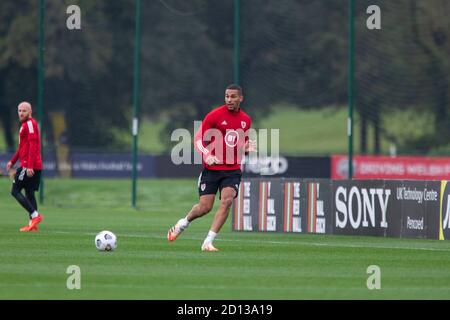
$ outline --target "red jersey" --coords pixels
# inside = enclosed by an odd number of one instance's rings
[[[207,114],[196,134],[194,140],[194,147],[202,156],[204,167],[211,170],[234,170],[241,169],[241,164],[245,151],[245,141],[249,139],[247,135],[252,123],[250,116],[240,109],[236,112],[229,111],[225,104],[213,110]],[[205,163],[205,159],[211,154],[217,157],[221,163],[210,166]]]
[[[42,170],[41,147],[40,137],[38,125],[34,119],[30,117],[29,119],[23,122],[19,132],[19,146],[17,151],[14,155],[10,161],[14,165],[17,160],[20,159],[20,166],[23,168],[39,170]]]

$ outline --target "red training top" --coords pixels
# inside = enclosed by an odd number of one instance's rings
[[[234,170],[241,169],[241,164],[244,153],[245,141],[248,141],[248,132],[252,123],[250,116],[240,109],[235,112],[229,111],[226,105],[222,105],[208,113],[203,121],[194,138],[194,147],[202,156],[203,167],[212,170]],[[217,157],[221,163],[210,166],[205,163],[206,158],[211,154]]]
[[[29,119],[23,122],[19,132],[19,146],[17,152],[15,153],[10,161],[14,165],[17,160],[20,159],[20,166],[23,168],[39,170],[42,170],[42,162],[40,150],[41,149],[39,129],[37,123],[34,119],[30,117]]]

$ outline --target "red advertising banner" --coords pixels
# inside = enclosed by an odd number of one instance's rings
[[[378,156],[353,156],[353,179],[392,179],[415,180],[450,180],[450,157],[400,157]],[[333,155],[331,161],[331,179],[348,179],[348,157],[340,155]]]

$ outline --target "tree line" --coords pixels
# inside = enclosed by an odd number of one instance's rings
[[[450,12],[450,2],[443,0],[414,0],[378,1],[381,11],[381,30],[368,30],[365,23],[368,17],[366,10],[372,1],[357,0],[355,11],[355,109],[360,119],[357,134],[361,135],[360,153],[379,153],[381,136],[387,137],[405,151],[414,150],[428,151],[448,144],[446,139],[450,126],[449,104],[450,100],[450,29],[447,17]],[[46,0],[45,15],[45,71],[44,122],[47,145],[54,145],[51,112],[64,112],[67,125],[65,140],[73,148],[83,149],[128,150],[117,136],[131,133],[135,27],[135,0],[62,1]],[[256,120],[276,110],[275,105],[288,104],[304,109],[345,106],[348,102],[348,1],[308,0],[241,0],[240,21],[240,84],[244,86],[245,100]],[[171,130],[181,127],[191,129],[193,120],[201,120],[208,110],[222,103],[224,87],[235,80],[233,59],[235,38],[234,1],[204,0],[142,0],[141,118],[165,119],[167,124],[161,140],[169,142]],[[21,100],[30,100],[36,108],[37,94],[38,22],[38,1],[32,0],[0,1],[0,116],[3,133],[9,151],[15,149],[15,132],[18,127],[15,107]],[[393,110],[413,110],[432,114],[433,128],[420,135],[399,138],[383,122],[383,114]],[[66,25],[68,6],[74,4],[81,8],[81,30],[69,30]],[[372,127],[374,131],[374,150],[368,150],[368,131]]]

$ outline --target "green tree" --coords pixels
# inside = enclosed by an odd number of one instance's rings
[[[35,31],[37,28],[37,18],[35,1],[17,0],[19,1],[6,1],[0,2],[0,79],[3,79],[0,83],[0,118],[8,151],[12,152],[16,147],[14,140],[14,134],[18,126],[16,108],[20,101],[25,100],[35,101],[36,95],[36,77],[32,73],[33,69],[36,65],[36,56],[37,40]]]
[[[447,1],[436,0],[433,6],[428,5],[423,2],[415,0],[411,0],[410,4],[411,20],[412,18],[411,29],[413,39],[423,55],[422,66],[424,72],[430,84],[428,92],[427,101],[432,108],[434,115],[434,134],[423,137],[417,141],[408,141],[413,145],[418,144],[427,146],[431,148],[448,144],[448,137],[450,134],[450,78],[449,74],[450,70],[450,26],[448,15],[450,12],[450,3]]]

